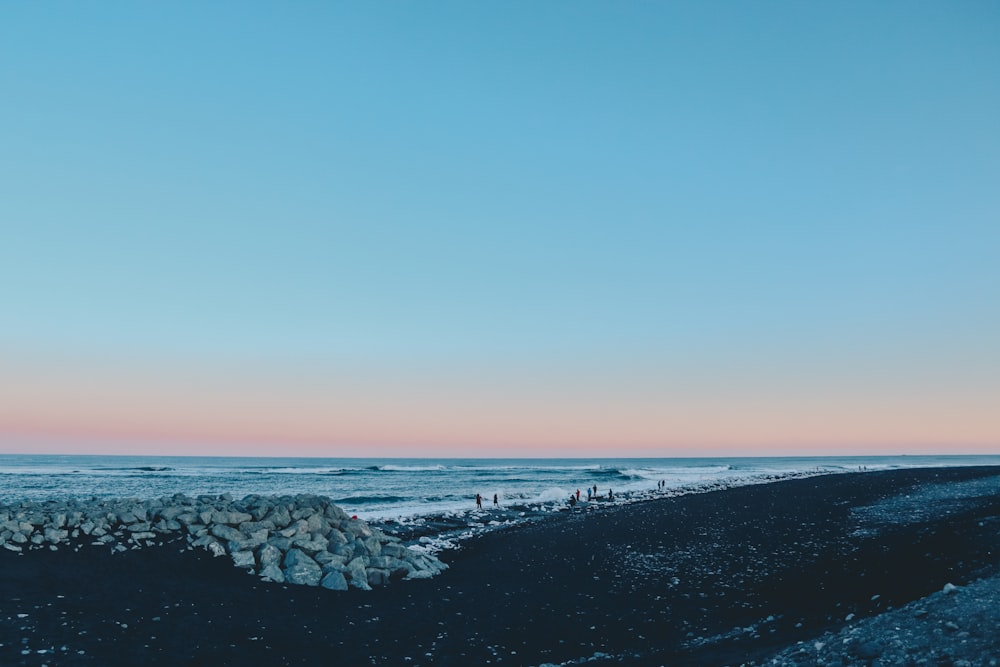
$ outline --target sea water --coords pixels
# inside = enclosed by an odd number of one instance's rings
[[[369,520],[403,519],[473,510],[477,493],[483,497],[484,507],[492,507],[494,494],[500,505],[562,504],[579,489],[583,499],[595,485],[602,496],[612,490],[617,498],[640,497],[664,484],[667,491],[736,485],[809,474],[916,467],[971,465],[1000,465],[1000,456],[900,456],[854,457],[464,459],[253,458],[237,457],[211,457],[0,455],[0,502],[75,498],[155,498],[182,493],[190,496],[228,493],[237,498],[252,494],[279,495],[316,494],[330,497],[347,512]]]

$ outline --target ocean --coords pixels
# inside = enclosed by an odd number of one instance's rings
[[[281,495],[316,494],[330,497],[348,513],[370,521],[401,520],[466,512],[475,509],[475,496],[480,493],[489,508],[495,494],[501,507],[563,507],[570,494],[596,486],[602,495],[611,490],[622,502],[656,491],[661,481],[672,492],[732,486],[808,474],[918,467],[1000,465],[1000,456],[885,456],[861,457],[476,459],[291,458],[17,455],[0,455],[0,502],[75,498],[156,498],[180,493],[189,495],[230,493],[235,499],[251,494]]]

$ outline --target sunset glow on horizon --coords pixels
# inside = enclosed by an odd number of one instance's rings
[[[355,4],[243,7],[237,22],[226,7],[139,5],[106,9],[69,5],[10,8],[0,26],[0,82],[13,104],[0,108],[4,137],[0,182],[0,453],[445,457],[1000,454],[1000,77],[1000,12],[990,5],[916,6],[901,2],[823,7],[789,2],[720,6],[594,3],[497,5],[443,2],[428,6]]]
[[[296,377],[255,377],[248,372],[235,377],[222,372],[189,377],[176,373],[84,371],[73,381],[57,371],[47,378],[36,367],[0,393],[0,416],[6,452],[272,456],[512,457],[857,455],[949,453],[996,453],[993,399],[947,392],[890,396],[858,386],[802,395],[790,390],[673,386],[667,381],[628,388],[612,382],[604,389],[596,378],[578,387],[518,384],[509,378],[452,378],[422,385],[419,381],[368,377],[363,386],[303,374]]]

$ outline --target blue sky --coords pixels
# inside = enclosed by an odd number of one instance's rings
[[[1000,441],[1000,280],[1000,9],[993,3],[549,3],[227,3],[17,5],[0,14],[0,302],[0,354],[9,361],[0,429],[17,448],[25,437],[113,432],[115,398],[127,393],[176,404],[123,431],[132,441],[167,433],[186,413],[167,376],[213,385],[238,368],[264,397],[276,378],[316,401],[308,447],[348,447],[361,437],[433,454],[434,443],[487,442],[572,449],[572,417],[615,402],[648,406],[628,415],[647,424],[635,441],[669,454],[684,442],[766,449],[769,439],[830,449],[912,445],[995,448]],[[441,415],[479,410],[463,428],[428,427],[398,404],[428,394]],[[364,393],[372,415],[348,428],[321,406],[352,390]],[[226,407],[204,429],[203,438],[253,436]],[[678,396],[694,402],[707,430],[660,416]],[[733,412],[765,395],[771,423],[763,430]],[[551,422],[528,416],[516,396],[534,392],[531,403],[563,405]],[[71,415],[60,407],[83,390],[106,404]],[[591,416],[588,428],[618,448],[613,424]],[[125,379],[104,377],[108,367],[144,370]],[[19,396],[17,386],[29,380],[41,384],[33,398]],[[271,423],[265,439],[281,441],[283,432]],[[390,384],[401,396],[379,405]],[[816,411],[801,425],[789,412]],[[841,434],[834,420],[858,426]],[[508,434],[496,424],[524,424]]]

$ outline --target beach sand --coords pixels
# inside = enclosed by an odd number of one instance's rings
[[[396,582],[380,590],[339,592],[262,582],[233,567],[230,560],[187,549],[184,540],[116,555],[97,547],[0,555],[0,665],[524,665],[565,664],[702,665],[762,664],[781,650],[786,657],[798,642],[810,643],[940,591],[948,584],[962,587],[980,578],[1000,576],[1000,468],[921,469],[828,475],[558,514],[541,522],[487,533],[441,555],[451,568],[434,579]],[[952,633],[956,647],[964,630],[983,662],[1000,657],[1000,630],[994,617]]]

